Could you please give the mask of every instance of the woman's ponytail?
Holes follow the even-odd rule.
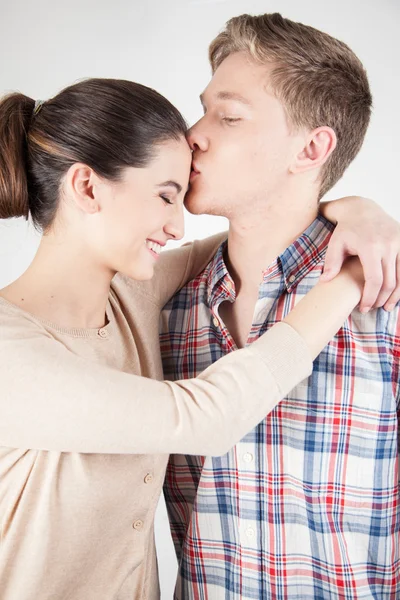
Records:
[[[28,175],[27,168],[27,134],[33,116],[35,101],[20,93],[13,93],[0,100],[0,219],[7,219],[15,217],[23,217],[28,218],[29,210]]]

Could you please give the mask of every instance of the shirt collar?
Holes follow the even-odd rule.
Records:
[[[226,290],[227,294],[234,286],[233,281],[226,266],[224,258],[224,254],[227,247],[227,240],[225,240],[219,247],[214,257],[209,264],[207,268],[207,293],[209,306],[210,306],[214,291],[226,282],[228,282],[229,289]]]
[[[264,282],[276,274],[277,270],[282,273],[287,291],[291,292],[305,276],[319,264],[323,263],[327,247],[334,228],[333,224],[319,214],[306,230],[270,265],[266,269],[263,274]],[[206,270],[206,275],[209,304],[216,289],[222,289],[228,296],[234,287],[233,281],[227,269],[224,259],[224,255],[227,245],[227,241],[223,241]]]
[[[289,292],[318,265],[322,265],[330,239],[335,226],[321,215],[318,215],[306,230],[278,257],[278,261],[282,270],[283,275],[287,291]]]

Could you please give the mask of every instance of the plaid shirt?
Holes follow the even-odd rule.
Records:
[[[379,309],[364,316],[356,310],[315,361],[312,376],[297,386],[264,420],[227,454],[221,457],[171,456],[164,491],[179,559],[179,574],[175,598],[183,600],[313,600],[400,599],[400,514],[398,450],[400,323],[398,306],[391,314]],[[176,295],[164,309],[161,326],[161,342],[165,375],[172,380],[197,376],[210,364],[235,348],[234,341],[217,314],[221,302],[235,299],[234,285],[224,263],[225,242],[204,271]],[[304,233],[264,272],[248,343],[254,341],[268,328],[285,317],[290,310],[318,281],[332,227],[319,216]]]

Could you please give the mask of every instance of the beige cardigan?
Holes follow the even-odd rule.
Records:
[[[0,600],[157,600],[159,593],[153,523],[169,452],[223,454],[263,418],[290,389],[311,372],[311,360],[305,343],[288,325],[278,324],[249,348],[230,354],[208,369],[198,378],[174,383],[155,381],[162,379],[158,337],[159,312],[166,300],[185,282],[201,270],[210,259],[221,238],[217,238],[165,253],[160,260],[155,278],[150,283],[137,283],[118,274],[113,280],[107,311],[109,323],[100,330],[64,329],[39,319],[0,298]]]

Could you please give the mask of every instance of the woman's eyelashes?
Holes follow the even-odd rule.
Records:
[[[160,194],[160,198],[167,204],[172,205],[173,203],[173,202],[170,197],[167,196],[163,194]]]

